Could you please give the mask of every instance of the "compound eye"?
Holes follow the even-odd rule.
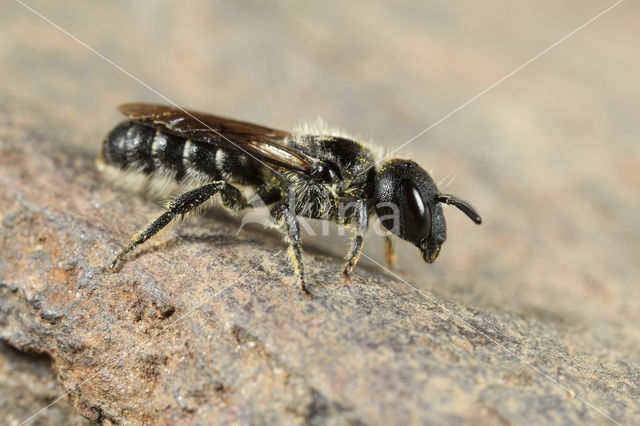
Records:
[[[317,165],[317,166],[313,174],[315,176],[320,180],[327,183],[332,183],[337,181],[341,178],[340,174],[336,166],[329,164],[321,163]]]
[[[429,205],[423,199],[420,192],[414,183],[409,180],[405,180],[401,183],[406,205],[405,218],[405,233],[410,241],[419,242],[430,235],[432,222],[431,219],[431,213]]]

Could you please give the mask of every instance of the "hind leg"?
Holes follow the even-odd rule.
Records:
[[[227,207],[234,210],[239,210],[249,206],[245,198],[239,190],[233,186],[223,181],[217,181],[202,186],[182,194],[174,198],[170,203],[167,211],[160,216],[141,232],[134,236],[127,246],[122,249],[108,268],[114,270],[123,257],[156,234],[172,221],[177,216],[182,216],[197,208],[217,193],[221,193],[223,204]]]

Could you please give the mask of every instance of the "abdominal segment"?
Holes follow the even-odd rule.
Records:
[[[107,136],[103,143],[101,154],[97,162],[98,167],[105,176],[119,186],[132,191],[143,192],[158,198],[172,196],[214,181],[220,181],[249,186],[256,186],[262,182],[263,168],[259,163],[243,154],[216,144],[196,141],[162,131],[150,126],[130,121],[125,121],[116,126]]]

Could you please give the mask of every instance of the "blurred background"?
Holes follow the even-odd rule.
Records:
[[[478,228],[455,209],[446,209],[449,237],[436,264],[425,265],[414,247],[399,242],[398,274],[417,287],[472,306],[511,311],[579,325],[640,343],[640,196],[640,123],[637,116],[640,105],[637,2],[625,1],[394,154],[417,160],[438,181],[455,179],[445,189],[475,204],[485,222]],[[445,2],[367,2],[204,1],[98,2],[29,0],[26,4],[180,106],[286,129],[318,116],[359,139],[392,150],[418,134],[610,6],[613,0]],[[82,155],[94,156],[106,132],[121,118],[115,106],[126,101],[165,102],[162,98],[16,2],[5,1],[0,19],[0,93],[18,102],[39,105],[61,128]],[[346,250],[332,238],[306,238],[305,247],[342,258]],[[384,264],[382,240],[370,234],[364,253]],[[376,267],[371,261],[361,259],[363,267]]]

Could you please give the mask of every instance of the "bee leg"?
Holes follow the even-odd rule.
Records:
[[[353,245],[347,258],[348,260],[344,268],[343,273],[345,277],[349,277],[359,258],[362,249],[364,236],[368,228],[368,212],[366,202],[363,200],[357,200],[355,207],[356,211],[355,211],[357,223],[356,232],[353,241]]]
[[[276,203],[282,199],[282,192],[281,188],[277,186],[270,182],[258,186],[255,196],[258,198],[254,200],[261,205],[268,205]],[[255,202],[250,205],[254,206]]]
[[[187,192],[175,197],[170,203],[167,211],[160,216],[141,232],[135,235],[127,246],[122,249],[108,268],[114,270],[119,261],[127,254],[156,234],[174,219],[178,215],[184,215],[193,210],[209,199],[218,192],[222,192],[223,203],[228,207],[234,209],[240,209],[248,204],[238,189],[222,181],[216,181]]]
[[[271,213],[275,221],[280,225],[285,225],[287,232],[287,240],[289,244],[289,253],[294,265],[295,271],[302,290],[305,294],[312,296],[312,293],[308,290],[304,269],[302,253],[302,248],[300,238],[300,229],[298,221],[294,212],[284,203],[275,206]]]
[[[395,248],[393,242],[393,238],[389,235],[385,235],[385,257],[388,268],[393,270],[394,268],[397,257],[395,252]]]

